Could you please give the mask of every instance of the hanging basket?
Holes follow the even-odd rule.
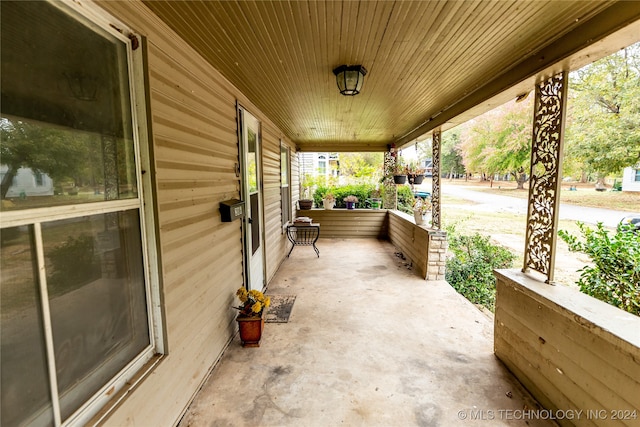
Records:
[[[414,175],[412,179],[413,179],[413,184],[414,184],[418,185],[422,183],[424,179],[424,175],[420,174],[421,175]]]
[[[404,184],[406,183],[407,177],[406,175],[394,175],[394,180],[395,184]]]

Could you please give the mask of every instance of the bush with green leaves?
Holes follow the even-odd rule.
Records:
[[[316,206],[322,206],[322,201],[327,193],[333,194],[336,202],[335,205],[336,208],[345,208],[346,204],[343,199],[351,194],[359,198],[355,208],[365,208],[367,199],[371,199],[371,194],[376,188],[370,184],[353,184],[355,185],[335,186],[337,187],[318,186],[313,195],[313,198]]]
[[[397,188],[397,202],[398,210],[413,215],[413,211],[414,195],[412,191],[410,186],[406,185],[398,185]]]
[[[368,184],[351,184],[353,185],[335,186],[330,186],[318,185],[313,194],[313,198],[315,205],[319,207],[323,206],[323,200],[326,194],[330,193],[334,195],[336,201],[335,208],[345,208],[346,204],[343,199],[347,196],[352,195],[356,196],[359,200],[355,208],[365,208],[367,199],[373,198],[372,194],[376,189],[374,185]],[[413,214],[413,209],[414,195],[410,186],[406,185],[397,185],[398,210],[411,214]]]
[[[453,256],[447,260],[445,278],[449,284],[472,303],[481,305],[494,312],[495,304],[495,298],[496,280],[493,274],[493,269],[511,268],[515,257],[513,253],[506,248],[493,244],[488,237],[476,233],[470,236],[456,234],[454,227],[447,228],[449,245],[449,249]]]
[[[559,235],[568,245],[570,250],[585,253],[591,258],[593,265],[586,266],[579,270],[581,275],[577,283],[582,292],[636,315],[640,316],[640,232],[634,230],[632,225],[619,225],[611,237],[601,223],[598,223],[595,230],[588,227],[578,221],[578,226],[582,235],[582,240],[564,230],[559,230]]]

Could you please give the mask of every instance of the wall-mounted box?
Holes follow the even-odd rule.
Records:
[[[221,222],[230,222],[236,219],[242,218],[244,215],[244,203],[237,199],[229,199],[231,200],[220,201]]]

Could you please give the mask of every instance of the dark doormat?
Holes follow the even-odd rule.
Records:
[[[270,323],[287,323],[293,307],[297,295],[270,295],[271,300],[271,304],[266,314],[265,322]]]

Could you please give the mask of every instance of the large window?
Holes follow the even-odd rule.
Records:
[[[1,312],[1,424],[47,426],[72,421],[81,422],[94,414],[108,397],[107,389],[117,389],[157,352],[150,305],[152,291],[146,266],[145,221],[140,178],[141,165],[130,70],[134,67],[132,41],[104,23],[96,24],[77,13],[74,6],[44,2],[3,2],[1,20],[2,98],[0,114],[2,181],[0,308]],[[33,192],[24,185],[36,186],[51,185],[51,191]],[[29,180],[16,179],[19,170],[31,175]]]

